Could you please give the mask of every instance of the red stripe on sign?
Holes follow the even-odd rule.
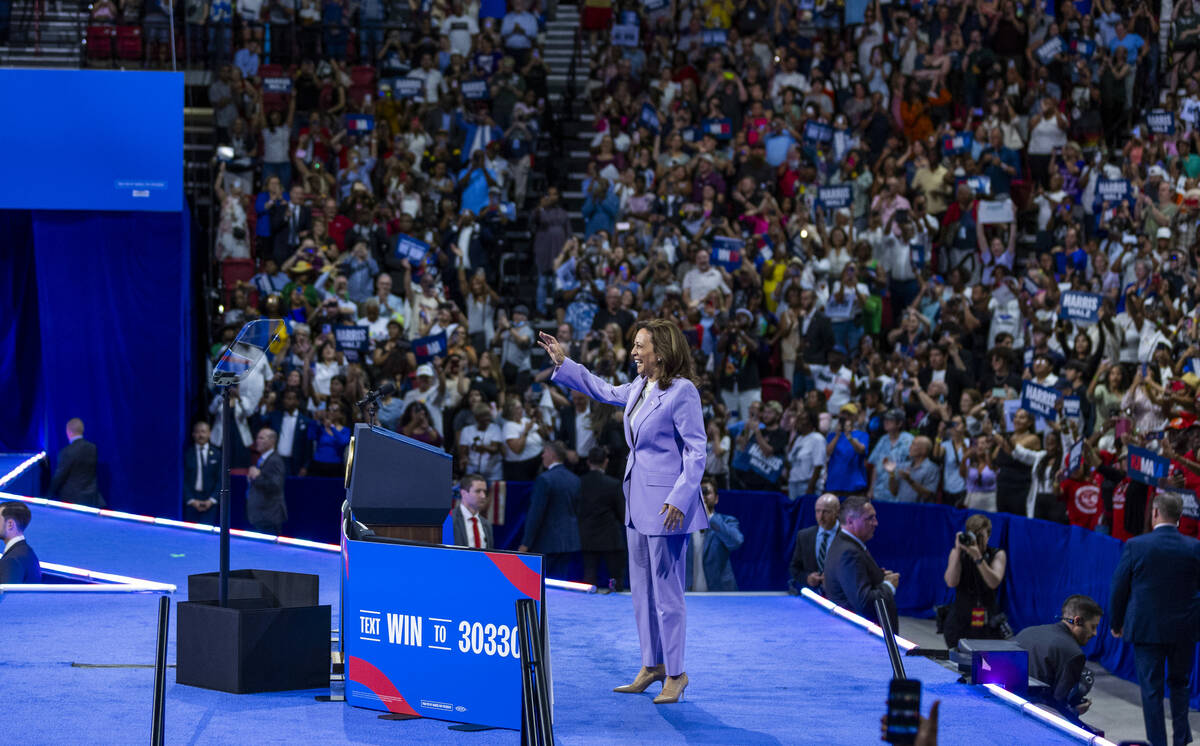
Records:
[[[378,696],[389,712],[422,717],[410,706],[385,674],[374,665],[360,658],[352,656],[348,659],[350,680],[363,686]]]
[[[536,601],[540,600],[541,594],[541,576],[522,561],[521,557],[517,555],[486,552],[487,556],[491,559],[508,581],[519,591],[526,596]]]

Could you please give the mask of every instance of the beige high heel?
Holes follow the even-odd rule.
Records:
[[[684,691],[689,682],[688,676],[685,672],[676,677],[672,677],[667,679],[660,694],[653,700],[654,704],[670,704],[682,701],[684,697]]]
[[[639,693],[644,692],[649,685],[657,681],[662,681],[666,680],[665,665],[660,665],[653,667],[647,667],[643,666],[631,684],[614,687],[613,692],[624,693]]]

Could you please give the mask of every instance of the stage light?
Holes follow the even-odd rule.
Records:
[[[13,480],[33,465],[46,457],[46,452],[43,451],[27,459],[6,474],[0,477],[0,487],[4,487],[8,483]]]
[[[565,590],[592,594],[597,592],[596,586],[584,583],[561,580],[547,577],[544,581],[547,588],[555,588]]]
[[[989,683],[982,685],[991,693],[1007,703],[1019,709],[1023,712],[1067,733],[1081,740],[1094,746],[1116,746],[1113,742],[1100,736],[1095,735],[1060,716],[1036,705],[996,684]]]

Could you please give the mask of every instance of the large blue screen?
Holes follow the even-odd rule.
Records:
[[[183,205],[183,74],[156,72],[0,69],[0,99],[8,112],[0,120],[0,141],[4,146],[5,165],[0,169],[0,208],[68,210],[179,211]]]

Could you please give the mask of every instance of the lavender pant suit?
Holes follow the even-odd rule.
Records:
[[[706,438],[698,391],[691,381],[676,378],[666,391],[655,385],[640,408],[630,416],[648,383],[642,375],[621,386],[611,385],[568,358],[554,372],[552,380],[596,400],[623,408],[625,436],[630,449],[623,482],[629,555],[629,581],[644,666],[651,667],[665,663],[667,676],[677,676],[684,672],[686,613],[684,597],[687,541],[689,533],[709,527],[700,496],[700,483],[705,470]],[[681,525],[672,531],[663,527],[662,504],[672,505],[685,515]]]

